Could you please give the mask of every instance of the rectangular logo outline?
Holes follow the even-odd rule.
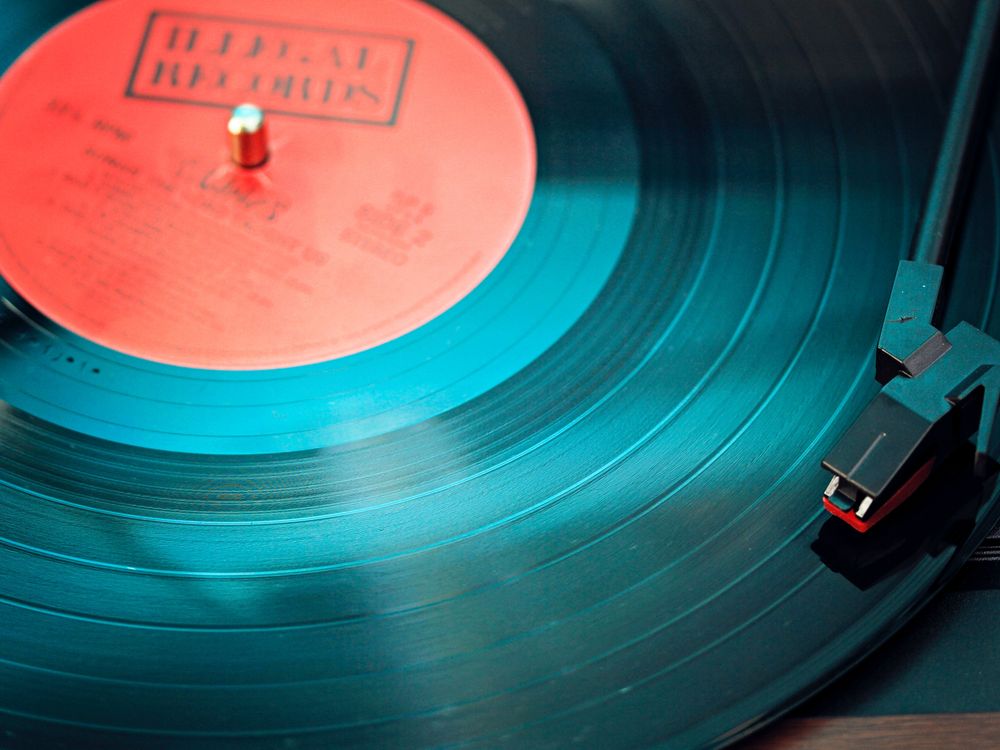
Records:
[[[307,31],[401,42],[407,45],[396,96],[390,119],[386,120],[375,120],[281,110],[264,107],[267,114],[327,121],[333,121],[390,128],[396,125],[400,111],[415,47],[415,39],[396,35],[321,27],[299,24],[267,21],[176,11],[153,10],[150,14],[124,95],[131,99],[207,107],[217,109],[231,109],[233,105],[214,102],[136,93],[135,86],[155,23],[159,17],[170,16],[213,22],[236,23],[246,25]]]

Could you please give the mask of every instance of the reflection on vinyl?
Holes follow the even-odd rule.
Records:
[[[244,0],[78,3],[18,2],[0,31],[0,274],[0,456],[0,727],[5,747],[621,746],[726,744],[789,709],[876,647],[920,607],[975,548],[1000,513],[993,486],[944,466],[889,523],[862,538],[822,510],[822,458],[877,390],[871,358],[899,259],[905,258],[957,69],[971,9],[962,3],[698,1],[345,0]],[[992,139],[976,183],[944,319],[1000,334],[999,172]],[[255,104],[267,118],[268,156],[261,166],[234,163],[226,123],[238,105]]]

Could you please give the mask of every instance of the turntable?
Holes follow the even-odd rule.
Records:
[[[14,2],[0,25],[0,722],[0,747],[699,747],[732,744],[800,705],[865,657],[938,653],[891,637],[962,569],[998,521],[996,400],[1000,386],[1000,172],[992,113],[998,3],[776,0],[285,0],[109,0]],[[830,692],[792,722],[838,704]]]

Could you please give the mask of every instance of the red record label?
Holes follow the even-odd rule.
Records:
[[[217,0],[206,14],[204,2],[131,0],[94,5],[44,36],[0,81],[0,143],[5,155],[0,180],[0,273],[28,301],[61,326],[114,350],[169,364],[212,369],[260,369],[310,364],[366,350],[410,332],[456,304],[481,282],[505,255],[524,221],[533,192],[536,168],[534,135],[526,107],[507,71],[473,35],[447,16],[415,0]],[[259,169],[242,169],[230,160],[227,127],[230,109],[248,101],[268,113],[271,158]]]

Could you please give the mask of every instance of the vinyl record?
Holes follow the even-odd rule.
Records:
[[[0,36],[5,63],[36,42],[0,81],[0,150],[23,178],[0,177],[3,302],[0,330],[0,570],[0,722],[4,746],[328,748],[334,746],[684,747],[726,744],[788,710],[880,644],[954,572],[998,518],[996,491],[947,466],[892,519],[862,538],[822,511],[822,457],[875,392],[873,352],[898,260],[906,255],[968,23],[967,4],[710,0],[603,1],[441,0],[287,1],[279,5],[218,0],[208,14],[192,0],[104,2],[56,25],[76,5],[20,2]],[[459,230],[480,220],[493,260],[400,327],[318,355],[305,345],[272,359],[299,329],[271,338],[266,319],[233,314],[240,330],[220,329],[217,354],[203,355],[213,340],[169,305],[153,315],[163,334],[89,303],[107,291],[59,271],[18,273],[14,257],[30,265],[72,246],[73,268],[104,267],[92,205],[72,201],[81,175],[52,155],[90,149],[95,171],[162,175],[174,157],[147,145],[221,118],[232,103],[217,93],[164,97],[148,88],[170,74],[171,53],[214,32],[215,51],[237,44],[251,28],[244,53],[306,35],[327,53],[347,35],[391,40],[373,84],[401,94],[397,111],[383,95],[365,117],[308,118],[315,99],[270,114],[275,149],[266,175],[294,168],[302,183],[269,186],[301,205],[320,193],[333,202],[301,231],[334,238],[320,249],[347,255],[360,249],[330,218],[368,188],[345,164],[363,152],[388,195],[410,179],[447,199],[433,215]],[[965,229],[947,316],[999,334],[998,162],[991,138]],[[301,330],[339,330],[343,308],[317,305]],[[220,298],[184,291],[190,277],[166,279],[186,313]],[[449,134],[396,146],[424,117]],[[353,283],[377,291],[377,264],[366,257]],[[80,85],[104,93],[115,117],[90,109]],[[294,144],[319,142],[341,156],[311,159]],[[446,166],[466,175],[483,202],[447,180]],[[56,282],[80,294],[76,313],[61,307]],[[447,114],[484,125],[486,132],[451,131]],[[468,102],[496,90],[489,119]],[[69,117],[63,141],[53,137],[49,117]],[[279,295],[277,275],[251,292]],[[153,248],[187,253],[173,235]],[[183,354],[185,329],[203,353]],[[515,155],[489,172],[490,154]],[[393,171],[400,158],[427,171]],[[238,259],[247,246],[217,244]],[[469,61],[448,69],[445,52]]]

